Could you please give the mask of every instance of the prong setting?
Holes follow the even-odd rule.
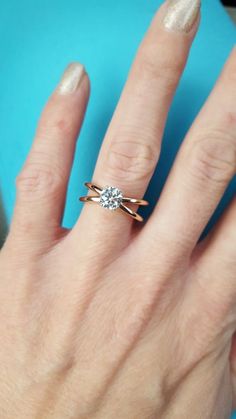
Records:
[[[110,186],[106,186],[102,191],[100,195],[100,204],[102,207],[110,210],[113,211],[119,208],[121,204],[123,199],[123,195],[121,191],[118,188]]]

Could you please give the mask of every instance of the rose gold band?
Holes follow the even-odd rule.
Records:
[[[124,196],[123,195],[122,200],[122,201],[117,209],[121,210],[134,219],[141,222],[143,221],[143,218],[138,214],[125,205],[123,204],[125,203],[129,203],[142,206],[145,206],[149,204],[148,201],[141,199],[132,198]],[[80,201],[85,202],[93,202],[100,203],[100,196],[103,191],[103,189],[97,185],[93,183],[89,182],[85,182],[85,186],[89,188],[91,190],[97,193],[97,195],[95,196],[89,196],[79,197]]]

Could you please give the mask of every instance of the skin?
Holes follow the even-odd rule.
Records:
[[[56,89],[43,111],[29,156],[17,180],[17,201],[9,234],[0,255],[0,379],[0,417],[6,419],[180,419],[228,419],[235,403],[236,389],[236,346],[234,336],[236,325],[236,204],[235,197],[209,236],[198,244],[198,239],[236,171],[236,50],[231,54],[213,91],[184,140],[162,194],[149,220],[141,225],[119,211],[110,213],[96,204],[85,204],[76,225],[69,232],[60,226],[76,139],[80,129],[89,95],[89,80],[86,74],[78,90],[70,95],[62,95]],[[167,113],[186,60],[198,24],[188,33],[174,33],[162,27],[162,7],[154,18],[138,52],[116,110],[107,131],[92,179],[100,185],[113,184],[133,197],[143,197],[158,160]]]

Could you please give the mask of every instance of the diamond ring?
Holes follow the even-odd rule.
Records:
[[[145,206],[144,205],[149,205],[148,201],[141,199],[132,198],[124,196],[120,189],[112,186],[105,186],[105,188],[102,188],[95,184],[89,182],[85,182],[85,186],[97,194],[98,195],[92,196],[79,197],[80,201],[85,202],[96,202],[100,204],[103,208],[108,209],[112,211],[119,209],[121,210],[134,219],[141,222],[143,221],[143,218],[124,204],[128,203]]]

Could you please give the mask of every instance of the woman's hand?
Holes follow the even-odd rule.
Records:
[[[229,418],[236,395],[234,335],[236,324],[236,199],[232,202],[213,232],[198,245],[200,235],[219,202],[236,169],[236,54],[235,50],[228,61],[218,82],[183,143],[162,194],[149,220],[142,226],[120,211],[111,212],[94,203],[85,205],[77,223],[70,232],[62,228],[61,221],[76,139],[81,126],[89,94],[88,76],[81,65],[73,64],[67,70],[60,84],[50,99],[42,115],[31,152],[17,181],[17,202],[9,235],[0,255],[0,338],[0,418],[5,419],[163,419],[213,419]],[[156,15],[138,52],[124,90],[104,140],[92,180],[102,186],[115,185],[127,195],[141,198],[144,194],[157,163],[167,114],[199,22],[199,4],[197,0],[180,0],[164,4]]]

